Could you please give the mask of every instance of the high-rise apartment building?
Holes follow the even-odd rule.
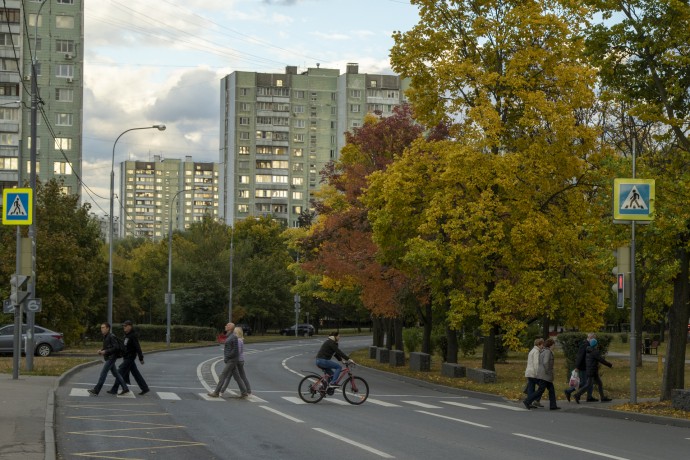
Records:
[[[339,152],[345,142],[345,132],[362,125],[366,113],[375,113],[388,117],[395,106],[404,102],[408,82],[394,75],[358,74],[358,64],[348,64],[346,73],[341,75],[338,69],[311,68],[298,74],[296,66],[288,66],[284,73],[277,74],[236,71],[221,80],[220,162],[222,166],[221,180],[223,184],[220,202],[221,216],[227,224],[252,216],[271,216],[291,227],[296,227],[301,213],[310,209],[310,199],[320,184],[320,172],[327,163],[338,158]]]
[[[52,178],[63,179],[65,192],[79,195],[82,164],[83,50],[83,0],[4,0],[0,7],[0,145],[0,189],[28,182],[30,174],[32,85],[32,58],[36,63],[35,68],[37,88],[36,159],[36,177],[44,182]]]
[[[157,240],[168,236],[171,221],[173,230],[185,230],[194,222],[199,222],[207,215],[218,219],[219,171],[218,164],[207,162],[194,162],[189,155],[184,160],[176,159],[161,159],[160,155],[155,155],[153,161],[125,161],[120,163],[120,192],[116,200],[119,211],[119,234],[123,237],[133,236]]]

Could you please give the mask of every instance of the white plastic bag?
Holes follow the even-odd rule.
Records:
[[[578,387],[580,382],[579,373],[577,369],[574,369],[571,374],[569,382],[570,387],[576,388]]]

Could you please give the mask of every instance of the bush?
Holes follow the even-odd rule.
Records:
[[[418,350],[422,341],[422,330],[419,328],[405,328],[403,331],[403,340],[404,346],[408,353],[414,352]]]
[[[462,336],[458,339],[458,343],[460,351],[463,357],[467,358],[476,354],[476,350],[478,343],[478,339],[472,333],[467,333]]]
[[[587,338],[587,334],[582,332],[569,332],[567,333],[562,333],[557,336],[558,341],[561,345],[565,357],[567,374],[570,375],[570,371],[574,368],[578,349],[581,342]],[[610,344],[613,338],[613,335],[604,333],[597,333],[598,346],[600,350],[602,357],[606,355]]]
[[[177,325],[171,325],[171,342],[186,343],[191,343],[203,341],[215,341],[217,336],[218,332],[215,328],[207,327]],[[140,341],[155,342],[165,342],[166,338],[167,326],[163,325],[138,324],[133,326],[138,335]],[[112,332],[119,337],[123,337],[124,333],[121,325],[117,324],[112,327]],[[102,336],[100,333],[100,324],[97,331],[90,331],[95,340],[101,340]]]

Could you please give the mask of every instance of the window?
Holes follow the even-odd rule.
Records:
[[[42,15],[38,16],[38,22],[37,19],[37,15],[32,13],[31,12],[28,16],[28,24],[30,27],[34,27],[39,26],[37,27],[42,27]]]
[[[0,61],[0,70],[7,71],[17,71],[19,67],[18,66],[18,62],[16,59],[12,58],[2,58]]]
[[[57,16],[56,17],[56,28],[69,29],[74,29],[74,16],[59,15]]]
[[[239,135],[239,139],[242,140],[248,140],[250,139],[249,132],[240,132]]]
[[[27,137],[26,141],[27,149],[31,149],[32,143],[32,139],[31,137]],[[40,144],[41,146],[40,139],[42,138],[38,137],[36,139],[36,149],[40,149]],[[0,135],[0,144],[2,144],[2,135]]]
[[[19,93],[19,89],[18,91],[19,85],[16,83],[0,83],[0,96],[17,96]]]
[[[306,126],[306,122],[305,120],[295,119],[294,122],[294,127],[297,128],[305,128]]]
[[[18,44],[20,43],[20,39],[18,34],[0,33],[0,45],[5,46],[13,46],[14,44]]]
[[[74,0],[56,0],[56,3],[59,4],[70,4],[70,5],[74,3]]]
[[[56,101],[65,102],[73,102],[73,95],[74,93],[72,89],[62,88],[56,88],[55,95],[55,99]]]
[[[271,117],[261,116],[257,116],[256,121],[257,124],[271,125]]]
[[[305,95],[305,91],[301,90],[296,90],[294,91],[293,92],[293,96],[296,98],[300,99],[304,99]]]
[[[394,90],[388,90],[386,93],[386,97],[389,98],[397,99],[399,98],[399,94],[398,91]]]
[[[357,89],[352,89],[350,92],[350,96],[354,98],[361,98],[362,95],[362,91]]]
[[[239,125],[249,125],[250,122],[249,117],[240,117],[239,120]]]
[[[249,198],[249,190],[239,190],[238,193],[238,198]]]
[[[238,149],[238,154],[241,155],[249,155],[249,147],[247,146],[240,146]]]
[[[305,106],[301,105],[294,105],[293,108],[293,112],[296,113],[304,113],[305,109]]]
[[[294,142],[304,142],[304,134],[294,134]]]
[[[18,162],[17,158],[9,157],[0,157],[0,170],[17,170],[18,168]]]
[[[74,66],[71,64],[58,64],[55,66],[56,70],[56,77],[65,78],[73,78],[74,74]]]
[[[14,122],[18,121],[19,117],[19,109],[0,107],[0,121],[7,122]]]
[[[243,96],[248,96],[249,94],[249,88],[240,88],[239,91],[240,95]]]
[[[302,206],[293,206],[292,209],[293,214],[301,214],[302,210]]]
[[[19,9],[8,9],[0,8],[0,23],[5,23],[20,24],[20,13]]]
[[[56,113],[56,125],[63,126],[72,126],[73,124],[73,118],[71,113]]]
[[[355,113],[359,113],[360,111],[360,105],[358,104],[351,104],[350,107],[350,112]]]
[[[249,211],[249,205],[247,204],[238,204],[237,207],[237,211],[240,213],[248,213]]]
[[[257,184],[260,183],[271,183],[272,181],[272,176],[269,174],[256,174],[255,176],[255,180]]]
[[[31,174],[31,162],[32,161],[28,160],[26,162],[26,168],[25,170],[27,174]],[[36,165],[36,173],[39,174],[40,174],[40,162],[37,162]]]
[[[292,171],[295,172],[303,172],[304,169],[303,164],[304,163],[294,163],[292,166]]]
[[[375,80],[371,80],[370,83],[370,87],[372,88],[376,88],[377,86],[377,81]]]
[[[301,148],[297,148],[293,149],[293,156],[298,157],[302,157],[303,155],[303,149]]]
[[[246,102],[241,102],[239,105],[239,110],[242,111],[250,111],[251,109],[251,104]]]
[[[59,53],[74,53],[74,41],[72,40],[57,39],[56,42],[55,51]]]
[[[303,192],[292,191],[292,199],[295,200],[302,200],[303,198]]]
[[[70,138],[61,138],[57,137],[59,138],[55,138],[55,141],[54,146],[55,150],[61,150],[65,151],[73,149],[72,148],[72,139]]]
[[[302,186],[304,183],[304,178],[300,177],[293,177],[292,180],[292,185],[298,186]]]
[[[249,184],[249,176],[245,175],[240,175],[239,178],[239,183],[242,184]]]
[[[288,182],[288,177],[286,176],[279,175],[276,175],[272,176],[272,182],[275,183],[283,183],[287,184]]]
[[[72,174],[72,169],[70,164],[66,162],[63,162],[58,161],[54,162],[54,174],[61,175],[68,175]]]
[[[282,79],[278,79],[277,81],[276,79],[276,86],[278,87],[282,87],[283,85],[283,81]]]

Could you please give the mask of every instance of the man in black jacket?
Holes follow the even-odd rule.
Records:
[[[586,387],[580,389],[572,396],[579,405],[581,395],[587,391],[592,391],[594,385],[595,383],[598,387],[601,402],[607,402],[612,400],[604,396],[603,384],[599,375],[599,363],[603,364],[610,368],[612,367],[612,364],[604,359],[601,355],[598,349],[598,341],[595,339],[591,339],[589,348],[587,346],[586,359],[586,366],[587,382]]]
[[[112,373],[116,380],[124,389],[118,394],[123,395],[130,392],[126,384],[115,365],[120,347],[116,337],[111,332],[111,324],[106,322],[101,324],[100,330],[103,335],[103,343],[102,347],[98,352],[105,360],[98,382],[94,388],[87,390],[91,396],[97,396],[99,393],[105,381],[109,371]]]
[[[581,389],[585,387],[587,383],[586,372],[586,355],[587,349],[590,345],[590,341],[596,338],[595,333],[589,333],[586,338],[580,344],[576,356],[575,367],[578,371],[580,382],[578,389]],[[587,390],[587,402],[594,402],[599,401],[593,397],[593,386]],[[565,390],[565,396],[569,402],[572,394],[575,390],[575,388],[570,388]]]
[[[331,358],[335,355],[338,361],[342,361],[343,360],[353,362],[349,357],[340,350],[338,346],[339,336],[339,332],[335,330],[322,345],[316,356],[316,366],[325,370],[331,377],[330,385],[335,386],[340,374],[342,367],[339,363],[332,361]]]
[[[130,373],[131,373],[140,389],[139,395],[144,395],[150,391],[146,382],[138,369],[136,362],[137,356],[142,366],[144,363],[143,352],[142,352],[137,333],[133,330],[133,323],[129,320],[123,321],[123,329],[125,334],[124,341],[125,350],[123,356],[123,360],[118,370],[125,382],[130,383],[129,378]],[[116,394],[120,383],[116,380],[112,388],[107,392],[111,394]]]

